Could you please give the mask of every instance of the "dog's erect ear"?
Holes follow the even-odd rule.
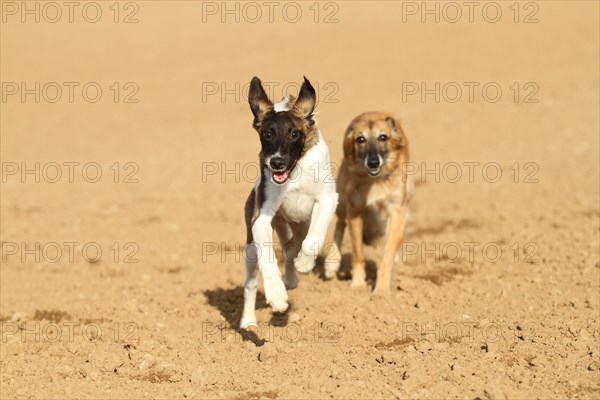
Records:
[[[312,118],[316,103],[316,95],[315,90],[308,79],[304,76],[304,81],[302,85],[297,99],[294,105],[294,109],[307,121],[307,125],[310,126],[315,123]]]
[[[256,128],[260,127],[261,123],[265,116],[269,111],[273,109],[273,104],[269,99],[265,91],[259,78],[257,77],[253,77],[250,84],[248,97],[251,110],[255,118],[254,119],[253,126]]]

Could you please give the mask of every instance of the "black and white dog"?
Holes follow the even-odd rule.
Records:
[[[297,287],[296,270],[303,273],[311,272],[316,258],[323,245],[328,227],[336,209],[338,198],[331,169],[328,147],[313,118],[316,101],[315,91],[310,82],[305,78],[296,100],[291,96],[287,96],[280,102],[273,105],[265,92],[259,78],[253,77],[249,90],[249,105],[254,116],[253,127],[259,134],[262,148],[259,155],[261,174],[245,205],[245,220],[247,229],[246,260],[246,277],[244,295],[244,308],[240,324],[242,328],[256,325],[255,303],[258,283],[257,270],[262,272],[266,300],[275,312],[284,312],[288,306],[288,296],[286,290]],[[273,227],[277,233],[284,254],[285,276],[282,280],[273,248]]]

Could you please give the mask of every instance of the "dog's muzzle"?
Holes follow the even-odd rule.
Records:
[[[277,172],[285,170],[285,159],[282,157],[272,157],[269,162],[269,164],[272,170]]]
[[[374,155],[369,155],[365,160],[365,166],[370,176],[378,176],[381,171],[383,163],[382,157],[378,154]]]
[[[287,170],[286,160],[282,157],[275,156],[270,158],[269,163],[269,167],[271,171],[272,179],[275,183],[279,184],[283,184],[289,179],[289,175],[291,168]]]

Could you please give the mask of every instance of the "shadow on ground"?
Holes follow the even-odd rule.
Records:
[[[230,329],[233,329],[241,335],[244,341],[250,341],[258,346],[262,346],[266,342],[256,332],[260,332],[260,328],[240,329],[239,324],[242,314],[244,298],[243,297],[244,290],[243,286],[239,286],[232,288],[220,288],[209,290],[203,292],[209,304],[218,309],[221,314],[225,319]],[[271,315],[269,325],[282,327],[287,326],[290,312],[293,307],[291,303],[286,313],[275,313]],[[257,294],[256,307],[257,310],[269,307],[263,294],[259,291]]]

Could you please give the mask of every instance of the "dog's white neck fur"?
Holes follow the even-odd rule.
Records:
[[[282,98],[282,100],[274,104],[273,106],[276,113],[285,111],[289,111],[291,108],[291,104],[292,96],[290,95],[286,95],[286,96]]]

